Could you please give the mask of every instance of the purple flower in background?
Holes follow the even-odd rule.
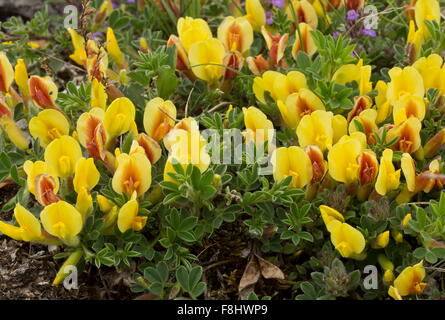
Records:
[[[337,38],[340,34],[340,32],[336,31],[331,35],[335,38]]]
[[[354,10],[349,10],[347,13],[347,20],[351,21],[355,21],[360,15]]]
[[[266,22],[268,25],[272,25],[273,23],[273,19],[272,19],[273,17],[272,12],[268,11],[266,13]]]
[[[102,37],[102,32],[94,32],[92,35],[94,40],[95,40]]]
[[[113,9],[118,9],[119,8],[119,4],[118,1],[114,0],[110,1],[112,2],[112,5]]]
[[[360,32],[364,35],[367,35],[372,37],[376,37],[376,35],[377,35],[375,30],[369,29],[364,29]]]
[[[284,4],[285,6],[284,0],[272,0],[272,4],[277,7],[281,7],[280,8],[284,7]]]
[[[135,0],[127,0],[128,3],[135,3]]]

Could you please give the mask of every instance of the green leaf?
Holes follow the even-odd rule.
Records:
[[[314,241],[314,239],[312,235],[310,233],[303,231],[304,232],[300,232],[299,231],[298,236],[301,238],[307,241],[312,242]]]
[[[430,263],[433,264],[437,262],[438,260],[437,256],[433,253],[434,252],[429,251],[425,254],[425,260]]]
[[[176,278],[180,285],[182,289],[188,292],[190,291],[189,284],[189,275],[187,270],[184,266],[180,266],[176,271]]]
[[[168,99],[172,93],[176,90],[177,87],[179,82],[174,70],[171,68],[167,66],[165,66],[159,70],[158,76],[156,80],[156,86],[158,93],[159,96],[164,99]]]
[[[190,271],[189,278],[189,288],[193,289],[198,283],[201,278],[203,270],[201,266],[196,266]]]

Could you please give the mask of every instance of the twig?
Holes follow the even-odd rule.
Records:
[[[222,106],[226,105],[230,105],[232,103],[230,102],[222,102],[218,104],[211,109],[207,111],[210,113],[213,112]]]
[[[175,122],[179,121],[177,119],[173,117],[169,114],[168,114],[166,110],[165,111],[162,107],[158,107],[160,110],[162,112],[166,115],[171,119],[175,121]]]
[[[187,118],[188,114],[188,109],[189,101],[194,90],[194,87],[193,87],[190,92],[187,99],[185,107],[185,118]]]
[[[217,262],[216,262],[207,266],[204,268],[204,272],[214,267],[224,264],[234,261],[230,259],[226,259],[228,260],[224,260]]]

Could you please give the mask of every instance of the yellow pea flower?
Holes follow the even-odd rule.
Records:
[[[295,146],[287,147],[282,147],[273,151],[271,161],[273,168],[273,174],[274,180],[278,182],[289,176],[293,177],[290,186],[293,188],[302,188],[310,182],[313,176],[312,165],[309,157],[302,148]]]
[[[408,32],[406,44],[407,44],[409,51],[408,49],[409,56],[412,60],[416,59],[419,55],[421,47],[424,44],[428,37],[428,32],[425,27],[423,27],[416,29],[414,21],[411,20],[409,26],[409,32]]]
[[[43,193],[48,194],[48,187],[52,188],[51,189],[51,194],[56,195],[59,189],[59,180],[44,161],[37,161],[33,162],[27,159],[23,165],[24,170],[27,175],[27,185],[28,191],[38,198],[38,194],[40,193],[42,198]],[[39,182],[38,177],[41,176],[51,176],[46,178],[54,183],[52,184],[46,184],[46,189],[39,186]],[[39,192],[43,190],[45,192]]]
[[[250,23],[255,31],[259,31],[266,23],[266,14],[264,9],[259,0],[246,0],[245,3],[246,14],[245,17]]]
[[[110,105],[105,112],[104,117],[104,127],[107,134],[108,142],[117,137],[129,131],[133,122],[135,118],[136,110],[134,105],[131,100],[125,97],[121,97],[114,100]]]
[[[393,270],[394,270],[394,266],[392,262],[383,254],[379,254],[377,258],[379,264],[382,268],[384,271],[384,279],[385,283],[392,283],[394,279]]]
[[[319,207],[323,221],[328,231],[331,232],[330,222],[334,221],[338,221],[342,223],[345,222],[344,216],[339,212],[333,208],[330,207],[325,205],[320,205],[320,207]]]
[[[394,124],[398,124],[406,120],[411,117],[415,117],[421,121],[424,119],[426,111],[425,100],[421,97],[408,95],[404,95],[398,100],[394,103],[393,112]]]
[[[220,65],[223,65],[226,52],[223,44],[218,39],[210,38],[209,39],[197,42],[190,47],[188,55],[192,71],[196,77],[213,85],[224,75],[225,69]]]
[[[26,136],[14,120],[12,111],[0,97],[0,127],[5,133],[9,140],[18,148],[24,150],[28,149],[29,145],[29,142]]]
[[[202,19],[198,18],[195,19],[190,17],[182,17],[178,19],[177,26],[177,30],[179,38],[181,43],[184,47],[186,52],[190,52],[189,51],[192,45],[198,42],[206,40],[212,38],[212,34],[210,29],[206,21]]]
[[[207,141],[201,136],[198,123],[192,118],[185,118],[178,123],[175,127],[164,139],[164,145],[170,152],[169,158],[167,161],[164,172],[165,180],[170,181],[174,181],[169,177],[168,172],[174,172],[172,164],[173,158],[184,167],[190,163],[199,168],[201,172],[204,172],[208,167],[210,163],[210,157],[206,150]]]
[[[38,115],[32,118],[29,123],[29,129],[30,133],[35,139],[39,138],[42,146],[45,147],[53,140],[69,134],[69,123],[65,116],[59,111],[54,109],[46,109],[41,111]]]
[[[301,88],[298,92],[290,94],[287,98],[284,103],[280,100],[278,100],[277,104],[283,120],[284,122],[289,128],[296,129],[299,123],[304,116],[312,113],[317,110],[325,110],[325,106],[319,97],[310,90],[306,88]]]
[[[58,95],[58,89],[57,87],[50,77],[46,76],[47,77],[31,76],[28,81],[31,96],[33,101],[36,106],[45,109],[49,108],[56,109],[60,110],[55,103]]]
[[[12,66],[7,57],[5,52],[0,52],[0,90],[3,94],[7,94],[11,85],[14,80],[14,71]]]
[[[394,279],[393,271],[391,270],[385,270],[384,272],[383,279],[386,284],[387,284],[391,283]]]
[[[360,140],[355,138],[345,136],[337,142],[331,149],[328,154],[329,173],[334,180],[348,184],[358,179],[359,165],[357,160],[361,152],[362,152],[363,146]]]
[[[147,217],[138,216],[139,206],[138,202],[136,198],[136,194],[134,193],[131,199],[121,207],[118,214],[117,223],[119,230],[123,233],[128,230],[132,229],[136,231],[140,231],[145,225],[147,221]]]
[[[376,249],[380,249],[384,248],[388,245],[389,241],[390,232],[387,230],[377,235],[377,236],[373,241],[371,244],[372,247]]]
[[[403,233],[399,230],[393,229],[391,233],[391,234],[394,239],[396,243],[402,243],[403,241]]]
[[[376,123],[379,124],[388,118],[388,117],[392,111],[392,106],[387,99],[387,85],[384,81],[380,80],[376,83],[374,91],[375,90],[377,91],[377,95],[375,98],[375,104],[377,111],[377,116]]]
[[[112,201],[106,198],[105,196],[101,195],[97,195],[97,202],[99,206],[99,208],[102,213],[108,213],[115,205]]]
[[[430,88],[440,88],[440,71],[443,64],[443,58],[437,54],[432,54],[427,57],[422,57],[415,61],[412,66],[420,73],[423,79],[424,85],[424,90],[426,91]]]
[[[338,142],[343,136],[347,135],[348,128],[348,124],[347,119],[343,116],[339,114],[337,114],[332,118],[333,138],[333,142],[334,144]]]
[[[332,220],[329,224],[330,231],[331,235],[331,241],[335,248],[341,255],[341,256],[346,258],[361,259],[364,257],[364,251],[366,243],[364,236],[361,232],[350,225],[346,223],[336,220]]]
[[[189,120],[180,122],[178,128],[171,131],[164,141],[165,146],[170,149],[170,153],[164,168],[164,181],[176,181],[168,173],[175,173],[175,170],[173,166],[174,160],[184,168],[189,164],[196,166],[202,173],[210,166],[210,157],[206,150],[207,141],[201,136],[197,124],[192,118],[188,118]]]
[[[311,182],[311,184],[315,184],[322,181],[327,171],[327,163],[324,159],[323,153],[318,146],[312,145],[310,146],[306,146],[305,149],[306,154],[308,155],[311,162],[313,174]]]
[[[370,81],[371,73],[371,65],[363,65],[363,60],[360,58],[357,64],[347,64],[342,66],[335,72],[333,76],[332,81],[342,85],[355,81],[358,85],[360,93],[360,95],[365,95],[372,91],[372,82]]]
[[[247,65],[249,69],[255,76],[259,76],[265,71],[269,69],[269,64],[267,60],[265,60],[261,53],[255,57],[250,56],[246,58]]]
[[[105,113],[103,109],[97,108],[93,108],[88,112],[83,113],[78,119],[76,128],[80,144],[87,149],[88,153],[94,158],[104,160],[105,156],[105,142],[107,141],[107,137],[104,126],[103,121]]]
[[[374,182],[377,176],[379,168],[379,164],[376,155],[373,151],[369,150],[363,150],[359,156],[357,161],[359,166],[358,171],[358,179],[361,185],[368,185]]]
[[[375,140],[375,137],[373,133],[378,131],[378,128],[376,124],[377,115],[377,111],[373,109],[366,109],[357,116],[352,119],[349,125],[349,133],[351,134],[355,132],[359,131],[359,125],[355,122],[358,121],[364,130],[363,134],[365,134],[367,138],[368,144],[374,144]]]
[[[81,215],[74,206],[64,201],[59,201],[45,207],[40,213],[40,217],[43,227],[49,234],[63,240],[68,245],[75,246],[78,244],[79,240],[77,236],[83,228],[83,220]]]
[[[426,27],[424,20],[440,22],[441,15],[439,2],[436,0],[417,0],[414,11],[415,19],[417,26],[420,28]]]
[[[95,40],[88,40],[86,45],[87,59],[87,67],[88,75],[90,80],[94,78],[100,81],[105,78],[106,78],[107,74],[108,66],[108,54],[103,46],[99,48]]]
[[[412,216],[411,213],[407,213],[409,214],[406,214],[402,220],[401,225],[403,228],[407,228],[409,224],[409,221],[412,220]]]
[[[307,82],[306,78],[304,74],[298,71],[292,71],[285,75],[281,74],[275,78],[274,82],[273,80],[272,96],[278,100],[286,101],[288,96],[293,93],[299,92],[299,90],[303,88],[307,88]]]
[[[424,87],[423,80],[421,74],[413,67],[409,66],[402,69],[398,67],[392,68],[388,73],[391,79],[392,80],[388,83],[387,92],[387,98],[392,105],[397,100],[403,95],[408,94],[416,96],[423,97],[425,92]]]
[[[107,17],[112,13],[113,9],[113,7],[112,0],[104,0],[99,8],[99,9],[94,19],[95,26],[97,26],[101,25],[106,18]]]
[[[286,8],[286,12],[289,18],[289,20],[295,23],[294,16],[298,19],[298,23],[304,23],[308,24],[311,28],[315,30],[318,25],[318,17],[315,9],[309,1],[305,0],[297,1],[299,0],[292,0],[291,3],[292,5],[288,4]],[[291,12],[293,8],[294,12]]]
[[[414,192],[416,185],[416,170],[415,166],[414,161],[409,153],[403,153],[401,160],[401,168],[404,175],[407,187],[407,188],[410,192]]]
[[[138,145],[142,147],[144,149],[145,153],[151,164],[155,164],[160,158],[162,154],[162,150],[158,142],[144,133],[141,133],[136,136],[135,141],[137,141]]]
[[[235,18],[231,16],[227,16],[221,23],[218,28],[217,32],[218,38],[225,47],[227,51],[238,51],[243,54],[248,52],[253,42],[253,30],[251,25],[247,19],[243,17],[239,17]]]
[[[77,160],[82,157],[82,152],[79,143],[73,138],[69,136],[65,135],[50,142],[45,151],[44,156],[45,161],[50,169],[59,177],[63,179],[71,177],[74,173]]]
[[[0,221],[0,232],[13,239],[18,241],[37,242],[41,242],[44,240],[42,234],[40,222],[38,220],[34,215],[19,204],[16,204],[14,211],[15,218],[19,225],[18,227]]]
[[[299,51],[303,51],[311,57],[317,50],[317,48],[311,34],[312,28],[307,24],[303,22],[299,23],[300,34],[296,30],[295,41],[292,47],[292,57],[297,61],[297,56]],[[302,40],[303,45],[300,45]],[[300,36],[301,34],[301,42],[300,40]]]
[[[276,79],[283,76],[285,76],[276,71],[271,71],[269,70],[264,72],[262,76],[255,77],[252,88],[257,100],[264,104],[266,103],[265,92],[268,92],[271,96],[271,98],[276,100],[277,98],[273,90],[274,84]]]
[[[74,189],[78,194],[83,188],[90,191],[96,186],[100,178],[100,174],[96,167],[94,163],[94,158],[86,158],[88,159],[82,157],[76,162],[75,173],[73,180]]]
[[[184,130],[190,134],[200,135],[199,125],[197,121],[192,117],[186,117],[188,118],[184,118],[176,124],[170,132],[165,136],[163,141],[164,145],[167,149],[167,150],[171,150],[173,144],[179,141],[177,135],[177,130],[181,129]],[[182,138],[182,136],[179,137]]]
[[[316,145],[323,151],[331,148],[333,141],[333,135],[332,120],[333,116],[332,112],[328,112],[323,110],[316,110],[310,114],[303,117],[299,123],[296,131],[298,138],[300,146],[304,147],[310,145]]]
[[[144,37],[140,37],[139,40],[139,47],[141,52],[146,53],[150,52],[151,51],[148,44],[147,39]]]
[[[138,152],[134,152],[130,154],[123,153],[117,156],[117,168],[112,179],[112,186],[114,191],[118,193],[124,193],[131,196],[136,190],[137,196],[142,196],[150,187],[152,178],[151,177],[151,164],[142,149],[142,153]]]
[[[354,117],[358,116],[364,111],[371,108],[372,104],[372,99],[368,96],[364,95],[366,96],[361,96],[355,97],[355,101],[352,110],[348,113],[348,117],[347,118],[348,122],[351,122]]]
[[[328,8],[330,5],[325,1],[327,0],[310,0],[310,2],[314,8],[316,12],[318,17],[323,19],[326,25],[328,26],[332,23],[331,18],[327,13],[329,10],[327,9],[331,9],[333,8]]]
[[[389,295],[395,299],[401,299],[400,297],[422,293],[427,284],[421,281],[425,278],[425,270],[423,266],[423,260],[417,264],[410,266],[406,267],[398,276],[394,281],[394,285],[391,290],[390,288]]]
[[[91,108],[93,108],[97,107],[105,110],[108,96],[107,95],[105,86],[99,81],[95,78],[92,81],[91,97],[91,101],[90,102]]]
[[[380,164],[380,168],[375,186],[377,193],[383,196],[387,194],[387,192],[392,190],[397,189],[400,183],[400,169],[396,171],[392,162],[393,156],[393,151],[390,149],[385,149],[381,158]]]
[[[235,78],[239,75],[236,71],[240,72],[242,68],[245,60],[243,56],[238,52],[230,52],[225,55],[223,60],[223,64],[227,67],[225,70],[223,77],[224,81],[224,83],[221,88],[223,88],[230,83],[230,80]]]
[[[144,112],[144,117],[143,122],[145,131],[147,135],[157,141],[162,140],[173,127],[175,124],[175,119],[177,115],[177,111],[175,105],[169,100],[164,100],[159,97],[157,97],[150,100],[146,105]]]
[[[85,39],[78,33],[73,29],[68,27],[68,31],[71,37],[71,40],[74,48],[74,52],[69,56],[74,62],[85,67],[87,62],[87,57],[85,47]]]
[[[25,97],[23,98],[27,98],[30,96],[30,92],[28,82],[28,74],[26,66],[23,59],[18,59],[15,68],[15,81],[17,85],[19,87],[20,93]]]
[[[177,54],[176,69],[181,71],[185,71],[190,69],[190,63],[188,57],[187,51],[185,49],[183,45],[178,37],[174,35],[170,35],[170,36],[167,42],[167,46],[175,46],[177,50]]]
[[[254,141],[256,145],[260,145],[267,141],[269,141],[273,139],[274,134],[273,130],[274,130],[273,124],[262,111],[255,107],[252,106],[248,108],[243,108],[244,120],[245,126],[247,130],[244,134],[247,142]]]
[[[269,61],[272,65],[277,66],[281,66],[281,67],[285,66],[284,54],[289,37],[288,33],[281,35],[280,34],[272,35],[263,25],[261,28],[261,32],[265,40],[267,47],[269,51]]]
[[[415,152],[420,148],[421,144],[420,132],[421,128],[421,124],[420,120],[414,117],[410,117],[410,118],[400,123],[394,127],[388,130],[387,136],[387,140],[390,141],[397,137],[395,144],[391,148],[398,151],[406,152],[411,154]]]
[[[93,209],[93,200],[91,195],[88,191],[87,189],[82,187],[77,193],[76,206],[75,206],[78,211],[81,215],[84,221],[89,215],[90,215]]]
[[[128,69],[128,65],[116,39],[114,32],[112,28],[108,27],[107,31],[107,35],[106,37],[107,43],[106,48],[108,53],[112,58],[115,62],[117,66],[120,70],[123,69]]]

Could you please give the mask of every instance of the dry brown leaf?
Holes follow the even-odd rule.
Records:
[[[243,291],[246,288],[250,286],[255,284],[259,279],[261,272],[260,274],[260,269],[255,255],[252,255],[247,265],[239,284],[239,292]]]
[[[284,273],[281,271],[282,270],[272,263],[262,258],[257,255],[255,255],[258,260],[258,261],[262,276],[267,279],[278,279],[282,280],[285,278]]]

